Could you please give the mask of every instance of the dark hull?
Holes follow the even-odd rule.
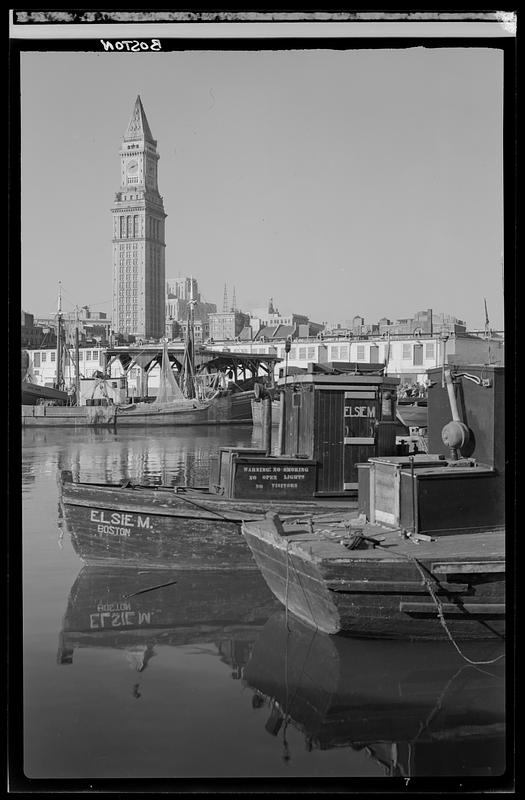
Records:
[[[366,525],[365,535],[383,538],[382,547],[350,551],[343,545],[344,531],[332,530],[332,535],[297,530],[281,536],[272,520],[243,524],[243,533],[265,580],[275,595],[290,612],[308,624],[330,634],[343,631],[355,635],[376,638],[429,639],[478,639],[503,638],[505,629],[505,561],[503,532],[442,536],[431,542],[418,545],[402,540],[399,533]],[[445,620],[449,634],[438,617],[438,606]],[[430,584],[438,601],[437,605],[429,589]]]
[[[146,645],[150,651],[156,645],[176,646],[209,641],[253,642],[262,626],[276,609],[276,602],[260,577],[248,572],[230,570],[216,573],[212,582],[203,572],[162,570],[146,571],[131,569],[114,569],[109,566],[102,568],[83,567],[71,589],[61,631],[58,656],[59,663],[71,663],[76,648],[93,648],[129,649]]]
[[[341,636],[329,636],[313,629],[281,611],[270,618],[259,635],[244,673],[245,682],[273,709],[266,727],[272,732],[287,721],[302,732],[309,746],[325,750],[336,747],[376,747],[376,756],[397,754],[397,774],[412,775],[424,773],[425,748],[432,748],[432,769],[441,775],[452,775],[466,768],[484,767],[488,774],[502,774],[505,764],[505,698],[503,646],[495,642],[466,644],[466,653],[472,660],[495,661],[478,669],[467,665],[449,642],[378,642]],[[451,759],[454,748],[463,757]],[[441,764],[439,754],[448,754]]]
[[[40,400],[52,400],[61,402],[65,404],[68,400],[68,396],[67,392],[50,387],[42,386],[22,379],[21,389],[22,397],[22,404],[31,405],[35,405]]]
[[[135,426],[143,427],[234,424],[252,424],[251,403],[253,392],[249,391],[218,397],[203,404],[195,403],[194,407],[185,403],[177,407],[176,403],[168,408],[159,407],[154,404],[139,404],[127,407],[107,406],[50,407],[22,405],[22,426],[59,427],[110,427],[115,428]]]
[[[280,513],[295,515],[324,511],[342,514],[356,505],[350,501],[310,501],[263,503],[252,501],[229,501],[199,490],[177,492],[172,488],[142,487],[138,488],[76,483],[64,478],[71,473],[62,473],[61,490],[61,503],[64,526],[69,533],[76,552],[88,564],[117,564],[146,566],[150,568],[164,568],[220,570],[231,568],[257,568],[240,530],[242,519],[261,519],[270,506]]]

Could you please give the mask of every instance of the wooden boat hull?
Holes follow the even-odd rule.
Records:
[[[236,393],[215,398],[203,404],[185,402],[179,406],[175,403],[169,409],[145,403],[127,407],[107,406],[81,406],[75,407],[22,405],[22,426],[59,427],[108,427],[117,428],[133,426],[143,427],[234,424],[252,424],[251,405],[253,391]]]
[[[115,406],[70,406],[22,405],[22,427],[29,427],[108,427],[115,428]]]
[[[29,405],[35,405],[40,400],[51,400],[66,403],[68,399],[67,392],[53,388],[39,385],[26,380],[22,380],[21,388],[22,396],[22,404]]]
[[[250,571],[228,570],[215,572],[212,580],[202,571],[145,570],[114,568],[110,565],[98,567],[83,567],[72,586],[63,620],[57,661],[62,664],[72,662],[75,649],[82,648],[128,649],[146,644],[150,648],[158,644],[173,646],[212,641],[253,642],[266,621],[277,609],[277,604],[261,577]]]
[[[242,519],[261,519],[269,507],[282,514],[310,514],[321,511],[342,515],[356,505],[351,501],[255,501],[227,500],[203,490],[178,491],[170,487],[127,487],[77,483],[71,481],[71,472],[63,471],[60,475],[60,499],[64,526],[70,534],[75,551],[88,564],[109,563],[164,568],[221,570],[231,568],[257,568],[241,532]]]
[[[407,775],[423,774],[428,765],[426,754],[431,746],[434,756],[431,768],[444,775],[453,775],[478,765],[489,768],[492,775],[502,774],[505,767],[505,676],[504,645],[498,642],[473,642],[465,645],[466,655],[472,660],[494,661],[477,670],[466,664],[450,642],[418,642],[374,641],[341,636],[330,636],[308,626],[281,610],[269,619],[258,636],[243,675],[246,683],[271,710],[266,729],[275,733],[278,726],[289,722],[302,733],[310,748],[327,749],[346,746],[358,748],[383,744]],[[462,750],[455,759],[445,758],[441,765],[437,753],[449,756],[453,747]]]
[[[375,526],[364,526],[365,535],[382,539],[381,546],[363,550],[349,550],[344,543],[346,533],[335,528],[326,533],[284,527],[282,533],[271,518],[261,521],[244,523],[242,528],[244,536],[269,587],[286,608],[304,622],[329,634],[345,631],[358,636],[381,638],[424,639],[474,639],[505,638],[505,573],[504,532],[472,533],[439,537],[434,541],[418,545],[401,538],[399,533]],[[440,622],[438,610],[443,615],[447,628]]]

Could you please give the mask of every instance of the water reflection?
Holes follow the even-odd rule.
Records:
[[[83,567],[71,588],[59,638],[57,661],[61,666],[74,664],[76,650],[83,648],[103,648],[122,651],[130,664],[138,672],[143,672],[156,654],[156,647],[207,644],[213,642],[220,660],[230,665],[233,677],[239,678],[259,631],[278,605],[260,575],[241,571],[216,571],[211,574],[200,571],[142,570]]]
[[[117,433],[110,430],[86,429],[81,431],[41,430],[26,430],[23,437],[25,474],[32,475],[31,450],[41,456],[43,449],[47,455],[41,467],[72,470],[74,480],[111,483],[127,480],[154,485],[181,485],[206,486],[208,482],[210,457],[217,453],[220,446],[248,446],[256,447],[260,445],[260,431],[249,426],[237,425],[230,428],[218,428],[211,426],[180,428],[175,432],[168,430],[161,432],[125,431]],[[54,451],[58,445],[59,453]]]
[[[307,750],[347,747],[365,751],[391,776],[415,777],[419,776],[502,775],[505,768],[504,661],[476,667],[467,664],[449,643],[376,641],[325,635],[301,624],[281,610],[269,619],[257,640],[244,673],[244,681],[254,691],[252,707],[266,710],[264,721],[267,732],[282,739],[283,759],[294,758],[289,745],[289,725],[302,732]],[[500,644],[471,643],[465,654],[472,660],[491,660],[502,654]]]

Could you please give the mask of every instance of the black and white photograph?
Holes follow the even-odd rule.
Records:
[[[10,383],[9,434],[10,738],[9,791],[320,792],[513,791],[513,436],[504,418],[514,419],[515,220],[514,216],[515,12],[11,11],[10,16]]]

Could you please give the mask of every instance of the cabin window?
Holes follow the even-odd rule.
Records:
[[[335,346],[331,346],[331,359],[334,360],[338,360],[339,356],[339,347]]]
[[[299,359],[306,359],[306,347],[300,347],[299,350]]]
[[[41,356],[42,363],[46,362],[47,358],[47,355],[44,351]]]
[[[41,358],[41,354],[37,352],[35,352],[33,356],[33,361],[34,367],[40,367]]]
[[[348,345],[345,345],[340,347],[340,359],[343,360],[348,360],[349,358],[349,350]]]
[[[412,355],[412,345],[409,343],[404,343],[403,345],[402,356],[403,360],[407,360],[411,359]]]
[[[50,357],[51,355],[51,362],[55,362],[56,360],[56,354],[55,352],[51,352]]]
[[[357,348],[356,359],[359,361],[364,361],[365,357],[365,349],[364,345],[358,345]]]
[[[291,348],[289,355],[289,356],[291,359],[295,359],[296,357],[296,348]]]
[[[87,351],[86,354],[86,360],[91,360],[91,351]]]
[[[435,357],[435,343],[433,342],[429,342],[431,343],[426,343],[425,348],[425,358],[428,359],[434,359]]]
[[[302,395],[299,393],[293,393],[292,396],[292,403],[293,407],[300,407],[301,405],[301,401]]]

